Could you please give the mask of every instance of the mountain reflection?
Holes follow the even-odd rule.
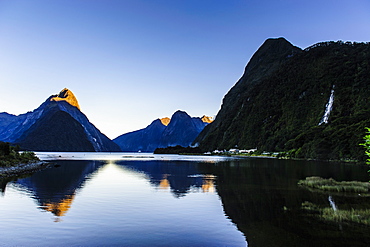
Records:
[[[130,169],[139,172],[146,174],[151,185],[159,189],[169,189],[177,199],[184,196],[191,191],[214,192],[214,181],[215,177],[212,175],[201,174],[199,170],[199,163],[194,162],[180,161],[162,162],[164,161],[144,161],[146,162],[139,161],[135,162],[131,161],[120,161],[115,163]],[[210,166],[211,164],[202,163],[202,166]]]
[[[217,176],[216,184],[218,194],[221,199],[225,213],[235,223],[239,230],[245,234],[249,246],[368,246],[370,239],[367,233],[369,228],[344,226],[340,228],[334,224],[330,225],[313,218],[307,218],[301,208],[303,202],[308,201],[316,204],[329,206],[326,194],[316,193],[297,187],[298,180],[310,176],[332,177],[339,180],[349,180],[358,179],[366,181],[366,173],[360,176],[355,176],[357,167],[328,163],[263,159],[249,159],[222,163],[200,170],[205,173],[211,173]],[[355,198],[349,198],[349,202],[354,203]],[[343,205],[345,199],[341,198]]]
[[[197,175],[201,177],[202,177],[202,182],[201,189],[203,193],[207,193],[208,192],[212,193],[215,192],[215,188],[214,184],[215,176],[211,175]],[[171,184],[169,180],[168,181],[169,174],[165,174],[162,176],[164,176],[162,180],[160,180],[159,184],[157,187],[160,189],[171,189]],[[194,185],[192,188],[199,188],[199,187]],[[173,190],[175,191],[179,191],[174,188]],[[153,183],[154,186],[156,186],[156,183]],[[176,193],[174,194],[177,196],[178,196]]]
[[[202,191],[205,192],[215,192],[215,188],[214,181],[216,177],[217,176],[211,175],[205,175],[203,179]]]
[[[213,164],[208,163],[185,161],[112,161],[105,162],[91,161],[57,161],[54,167],[38,172],[27,178],[20,178],[15,182],[10,182],[11,178],[0,179],[0,185],[3,195],[9,182],[20,190],[26,191],[37,202],[39,209],[55,214],[57,222],[68,213],[81,188],[85,185],[87,180],[100,180],[99,187],[95,187],[92,194],[100,199],[107,192],[112,193],[114,198],[126,201],[128,208],[138,202],[136,196],[140,198],[135,189],[148,188],[148,183],[157,190],[161,190],[172,193],[175,198],[182,198],[191,192],[217,193],[222,203],[224,212],[245,236],[250,246],[369,246],[370,238],[367,233],[369,228],[353,227],[343,224],[340,229],[336,224],[326,224],[314,218],[307,218],[301,207],[303,202],[307,201],[319,205],[328,205],[328,195],[313,192],[297,187],[297,181],[308,176],[319,176],[343,181],[348,180],[356,180],[367,181],[367,167],[331,163],[327,163],[281,160],[266,159],[240,159],[242,160],[226,161]],[[370,198],[361,197],[339,198],[333,196],[339,208],[350,200],[353,204],[357,199],[370,206]],[[144,175],[138,177],[143,188],[132,182],[127,174]],[[108,182],[113,181],[116,187],[115,180],[125,182],[123,187],[113,188]],[[147,210],[150,206],[146,207],[150,200],[156,200],[158,195],[154,193],[152,198],[145,197],[146,202],[143,208]],[[104,187],[106,182],[109,186],[102,192],[96,192],[96,188]],[[130,203],[125,196],[125,191],[135,199]],[[113,203],[109,196],[105,203]],[[194,202],[194,210],[199,205]],[[176,216],[182,212],[175,211]],[[131,184],[134,190],[130,191]]]
[[[60,201],[55,202],[43,203],[43,205],[39,207],[50,212],[59,217],[62,216],[64,216],[71,206],[75,195],[66,195],[65,198]]]
[[[180,198],[191,192],[207,192],[211,193],[215,192],[214,183],[216,177],[212,175],[208,175],[200,174],[198,167],[199,163],[182,161],[175,162],[147,161],[122,161],[118,162],[114,161],[107,162],[89,161],[66,161],[55,161],[52,167],[36,173],[29,177],[23,178],[19,178],[12,182],[19,190],[27,191],[33,199],[37,200],[38,207],[42,210],[50,212],[57,217],[54,221],[59,221],[61,217],[65,216],[68,211],[72,206],[74,200],[79,189],[83,187],[87,179],[91,177],[93,173],[97,173],[99,169],[108,164],[112,164],[118,167],[124,167],[139,173],[144,173],[152,186],[161,190],[169,190],[176,198]],[[12,179],[3,179],[0,185],[4,194],[6,186]],[[203,165],[211,166],[213,164],[201,164]]]
[[[12,181],[14,180],[14,178],[2,177],[0,177],[0,187],[1,195],[4,196],[6,189],[7,184]]]
[[[164,173],[163,178],[160,182],[158,187],[162,189],[165,189],[170,188],[170,183],[168,179],[166,178],[170,175],[167,174],[165,174]]]
[[[17,180],[16,183],[28,191],[37,202],[40,209],[51,212],[58,217],[64,216],[71,206],[77,191],[82,188],[86,180],[93,173],[104,164],[102,162],[92,161],[58,161],[54,167],[38,172],[29,177]]]

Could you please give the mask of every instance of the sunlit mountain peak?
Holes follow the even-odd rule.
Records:
[[[161,121],[163,125],[167,126],[170,122],[171,119],[167,117],[163,118],[161,118],[160,121]]]
[[[213,122],[213,118],[209,116],[205,116],[205,114],[201,119],[203,122],[208,123],[212,123]]]
[[[77,99],[72,92],[72,91],[66,88],[65,88],[57,95],[53,96],[50,100],[51,101],[65,101],[69,103],[71,105],[77,107],[80,111],[80,107],[78,103]]]

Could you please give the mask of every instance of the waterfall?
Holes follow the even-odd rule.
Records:
[[[331,206],[334,211],[337,211],[337,208],[334,201],[333,200],[331,196],[329,196],[328,199]]]
[[[325,111],[324,114],[321,119],[319,123],[319,125],[323,124],[324,123],[328,123],[329,116],[331,112],[334,100],[334,91],[335,85],[333,85],[329,99],[327,104],[326,105]]]

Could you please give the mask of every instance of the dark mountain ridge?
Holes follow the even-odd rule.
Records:
[[[37,121],[17,139],[17,144],[21,146],[22,149],[40,151],[82,151],[88,152],[95,151],[93,145],[89,141],[85,132],[81,124],[66,112],[59,110],[57,106],[54,106]]]
[[[182,111],[176,111],[172,116],[170,121],[168,125],[165,129],[161,137],[160,143],[158,147],[163,148],[170,146],[174,146],[179,145],[185,147],[189,146],[199,134],[208,123],[203,122],[200,118],[193,118],[189,116],[186,112]]]
[[[316,44],[304,50],[297,48],[284,39],[267,39],[253,56],[247,66],[243,75],[235,85],[224,97],[222,106],[214,122],[207,126],[195,140],[205,152],[217,149],[228,149],[236,147],[242,149],[257,148],[261,150],[276,151],[289,151],[293,157],[320,159],[364,159],[364,149],[359,146],[365,133],[364,128],[370,124],[370,43],[361,43],[325,42]],[[325,112],[329,113],[326,121],[322,122]],[[330,97],[333,101],[329,110]]]
[[[140,151],[147,152],[151,152],[155,150],[159,145],[163,132],[166,127],[161,121],[160,119],[156,119],[149,125],[146,128],[131,132],[121,135],[112,140],[120,147],[122,151],[129,152],[136,152]]]

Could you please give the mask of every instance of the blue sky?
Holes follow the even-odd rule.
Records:
[[[272,37],[284,37],[296,46],[303,48],[322,41],[336,40],[370,42],[370,0],[340,0],[312,1],[283,0],[279,1],[231,0],[47,0],[0,0],[0,112],[19,114],[35,109],[49,96],[67,87],[77,96],[82,110],[94,125],[111,138],[127,132],[146,127],[154,119],[172,115],[177,110],[184,110],[192,116],[216,115],[221,105],[223,97],[241,76],[248,61],[265,39]]]

